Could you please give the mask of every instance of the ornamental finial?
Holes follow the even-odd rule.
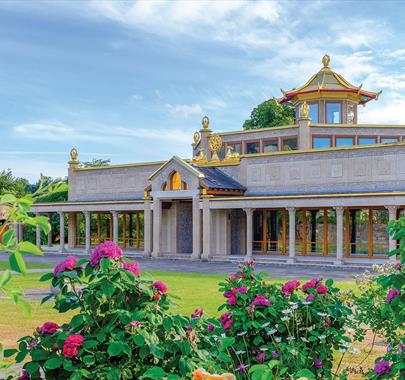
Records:
[[[331,57],[327,54],[325,54],[322,59],[322,62],[324,66],[324,68],[329,68],[330,58]]]
[[[209,130],[209,118],[206,116],[204,116],[202,120],[202,123],[203,129],[207,130],[208,128]]]
[[[306,101],[304,101],[301,106],[300,109],[300,118],[308,118],[309,112],[309,106]]]
[[[73,162],[77,162],[78,154],[78,152],[76,148],[72,148],[70,152],[71,161]]]

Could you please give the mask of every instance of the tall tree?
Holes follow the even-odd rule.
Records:
[[[293,108],[288,105],[280,104],[274,99],[269,99],[260,104],[253,109],[251,113],[250,118],[244,122],[243,127],[246,130],[251,129],[255,129],[268,128],[285,125],[290,125],[294,124],[295,118],[295,112]]]
[[[30,185],[28,179],[14,177],[11,170],[7,169],[0,172],[0,195],[8,194],[12,194],[17,197],[21,197],[27,193]]]

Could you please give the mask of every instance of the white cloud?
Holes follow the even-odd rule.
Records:
[[[390,92],[383,97],[382,95],[377,102],[369,102],[365,108],[359,107],[359,123],[364,124],[364,123],[377,124],[400,124],[405,125],[405,95],[400,93]]]
[[[48,140],[51,141],[58,141],[63,140],[69,138],[73,138],[75,134],[74,128],[58,123],[33,123],[31,124],[22,124],[15,127],[14,130],[17,134],[23,137]]]
[[[131,99],[131,101],[135,103],[136,102],[143,100],[143,97],[140,95],[135,94],[133,95],[132,95],[130,99]]]
[[[165,104],[165,106],[169,111],[171,113],[180,115],[184,117],[188,117],[194,115],[202,115],[203,111],[202,107],[198,104],[194,104],[188,105],[187,104],[179,105]]]

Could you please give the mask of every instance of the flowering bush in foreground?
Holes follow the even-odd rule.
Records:
[[[61,312],[76,310],[77,314],[66,324],[60,326],[52,322],[46,322],[34,332],[33,336],[22,337],[19,342],[19,351],[16,357],[17,362],[25,361],[23,378],[39,379],[42,371],[46,379],[152,379],[161,380],[190,379],[192,373],[206,357],[209,353],[198,349],[198,336],[190,326],[190,319],[167,312],[171,303],[167,293],[167,286],[161,282],[139,278],[139,268],[136,262],[131,263],[123,257],[120,248],[111,241],[95,248],[89,260],[79,260],[69,257],[62,263],[57,265],[54,272],[43,276],[42,281],[52,279],[52,286],[60,288],[60,293],[55,296],[55,308]]]
[[[332,371],[334,350],[341,350],[343,355],[351,341],[344,329],[347,320],[352,311],[342,304],[338,296],[339,290],[333,286],[332,279],[324,282],[320,279],[315,279],[303,284],[296,280],[289,281],[285,284],[271,285],[264,283],[261,274],[254,273],[253,262],[241,266],[241,270],[220,285],[227,302],[219,308],[224,311],[218,322],[210,321],[212,333],[208,339],[212,346],[212,350],[224,369],[236,373],[239,379],[286,379],[304,377],[311,379],[325,379],[334,377]],[[339,373],[339,368],[333,371]]]

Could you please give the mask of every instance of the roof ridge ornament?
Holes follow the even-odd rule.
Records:
[[[330,58],[331,57],[327,54],[325,54],[322,59],[322,61],[324,68],[329,68]]]
[[[209,118],[206,116],[204,116],[202,120],[202,124],[203,130],[208,130],[209,128]]]

